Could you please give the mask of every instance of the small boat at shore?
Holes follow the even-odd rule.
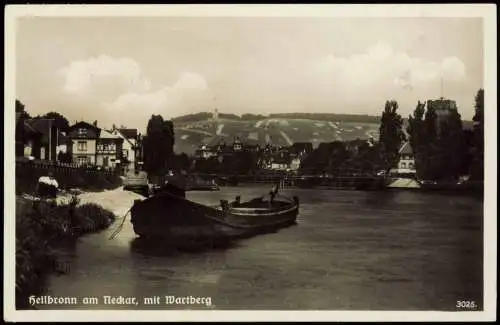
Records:
[[[180,195],[174,194],[169,190],[165,189],[144,200],[135,200],[134,204],[131,209],[131,221],[134,231],[138,236],[149,239],[159,239],[165,242],[186,243],[200,241],[213,243],[219,240],[240,238],[273,231],[294,224],[299,211],[299,201],[297,197],[290,198],[278,195],[273,200],[269,200],[266,196],[256,198],[242,203],[240,197],[236,197],[234,201],[221,200],[219,205],[209,206],[191,201]]]

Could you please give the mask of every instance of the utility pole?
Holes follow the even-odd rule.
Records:
[[[444,84],[443,80],[443,76],[441,73],[440,84],[440,99],[444,99],[443,94],[444,94],[443,89],[444,87],[443,82]]]

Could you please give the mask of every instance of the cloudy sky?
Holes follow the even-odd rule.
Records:
[[[442,96],[456,100],[463,118],[472,119],[474,95],[483,84],[483,44],[482,19],[473,18],[302,18],[251,17],[247,18],[187,17],[156,17],[74,18],[35,17],[19,19],[16,37],[16,97],[25,103],[31,115],[56,110],[71,120],[98,120],[102,126],[114,124],[143,129],[151,114],[160,114],[166,118],[217,108],[227,113],[323,112],[379,115],[387,98],[399,101],[402,116],[406,116],[415,108],[417,101]]]

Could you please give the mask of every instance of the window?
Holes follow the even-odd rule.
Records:
[[[406,168],[406,163],[402,162],[404,163],[401,163],[401,168],[404,169]]]
[[[123,157],[128,157],[128,150],[124,149],[122,153],[123,153]]]
[[[414,163],[411,163],[410,161],[408,168],[410,169],[414,169]]]
[[[87,151],[87,142],[85,141],[78,141],[77,144],[77,150],[83,152]]]
[[[87,130],[83,128],[79,128],[78,131],[78,135],[81,136],[86,136],[87,134]]]

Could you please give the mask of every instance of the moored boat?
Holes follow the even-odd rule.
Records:
[[[204,241],[213,242],[219,239],[231,239],[245,237],[276,230],[295,223],[299,210],[299,200],[296,196],[292,198],[277,196],[272,200],[264,196],[243,203],[238,196],[232,203],[221,199],[220,205],[209,206],[194,202],[173,193],[166,188],[151,197],[144,200],[136,200],[131,210],[131,221],[135,233],[141,237],[179,243],[186,243],[194,241]]]

